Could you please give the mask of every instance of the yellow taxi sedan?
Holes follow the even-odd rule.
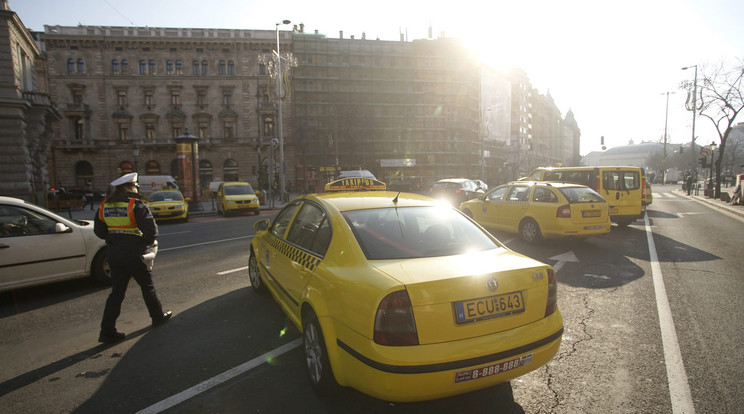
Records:
[[[518,234],[527,242],[535,242],[545,238],[555,238],[568,237],[583,238],[603,235],[611,231],[611,223],[609,212],[609,205],[605,199],[593,190],[583,185],[568,183],[536,181],[518,181],[497,187],[477,199],[461,203],[460,210],[485,227]]]
[[[148,195],[146,201],[148,206],[156,221],[166,221],[170,220],[188,222],[188,205],[182,194],[177,190],[159,190],[153,192]]]
[[[249,253],[249,274],[252,287],[258,292],[269,292],[303,335],[308,377],[313,388],[320,394],[329,394],[342,385],[386,401],[421,401],[470,392],[499,384],[539,368],[552,359],[560,346],[564,320],[557,307],[557,281],[553,267],[512,251],[455,208],[419,194],[365,190],[309,194],[292,201],[271,220],[257,221]]]

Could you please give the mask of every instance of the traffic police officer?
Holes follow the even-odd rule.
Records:
[[[154,244],[158,234],[158,229],[154,219],[147,205],[141,201],[142,195],[138,193],[137,173],[131,173],[122,176],[110,183],[116,189],[101,204],[94,221],[94,231],[98,237],[107,240],[107,259],[111,270],[112,290],[106,302],[102,320],[99,342],[108,343],[117,342],[125,338],[125,334],[117,331],[115,327],[130,278],[134,278],[140,286],[144,301],[151,317],[153,326],[157,326],[167,321],[172,315],[171,311],[164,312],[155,290],[151,272],[142,257],[150,246]]]

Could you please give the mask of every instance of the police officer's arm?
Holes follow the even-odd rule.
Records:
[[[158,227],[148,207],[142,202],[138,201],[135,206],[134,213],[137,223],[138,228],[142,231],[144,240],[148,245],[153,244],[158,235]]]
[[[98,237],[105,240],[109,233],[108,228],[108,226],[100,219],[99,214],[96,214],[94,218],[94,232],[96,235]]]

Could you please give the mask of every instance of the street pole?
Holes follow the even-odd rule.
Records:
[[[683,67],[682,70],[686,70],[691,68],[695,68],[694,77],[693,89],[692,98],[692,106],[688,105],[690,100],[689,95],[686,104],[686,109],[691,110],[693,114],[692,125],[691,153],[692,161],[691,165],[696,166],[695,159],[695,134],[696,112],[698,110],[697,105],[697,65],[691,65],[693,66]]]
[[[668,117],[669,97],[670,93],[675,93],[673,92],[666,92],[666,110],[665,115],[664,140],[663,152],[662,165],[662,184],[666,184],[666,168],[667,146],[667,135]]]
[[[280,181],[279,185],[280,191],[280,197],[282,197],[282,201],[284,201],[285,193],[285,169],[284,146],[282,105],[283,99],[283,90],[282,86],[283,76],[281,65],[281,60],[279,32],[279,26],[283,24],[286,25],[292,22],[289,20],[284,20],[280,23],[276,23],[276,45],[277,75],[276,79],[277,85],[277,93],[278,127],[279,151],[279,176]]]

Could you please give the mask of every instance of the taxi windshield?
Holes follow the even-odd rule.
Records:
[[[250,185],[233,185],[229,186],[224,186],[224,195],[243,195],[254,194],[254,191]]]
[[[371,209],[350,211],[342,213],[346,221],[352,229],[359,244],[368,260],[383,260],[446,256],[462,254],[469,252],[500,248],[501,246],[480,229],[451,207],[414,207]]]
[[[182,201],[183,199],[182,195],[176,191],[170,191],[166,192],[156,192],[151,194],[149,198],[149,202],[170,201]]]

